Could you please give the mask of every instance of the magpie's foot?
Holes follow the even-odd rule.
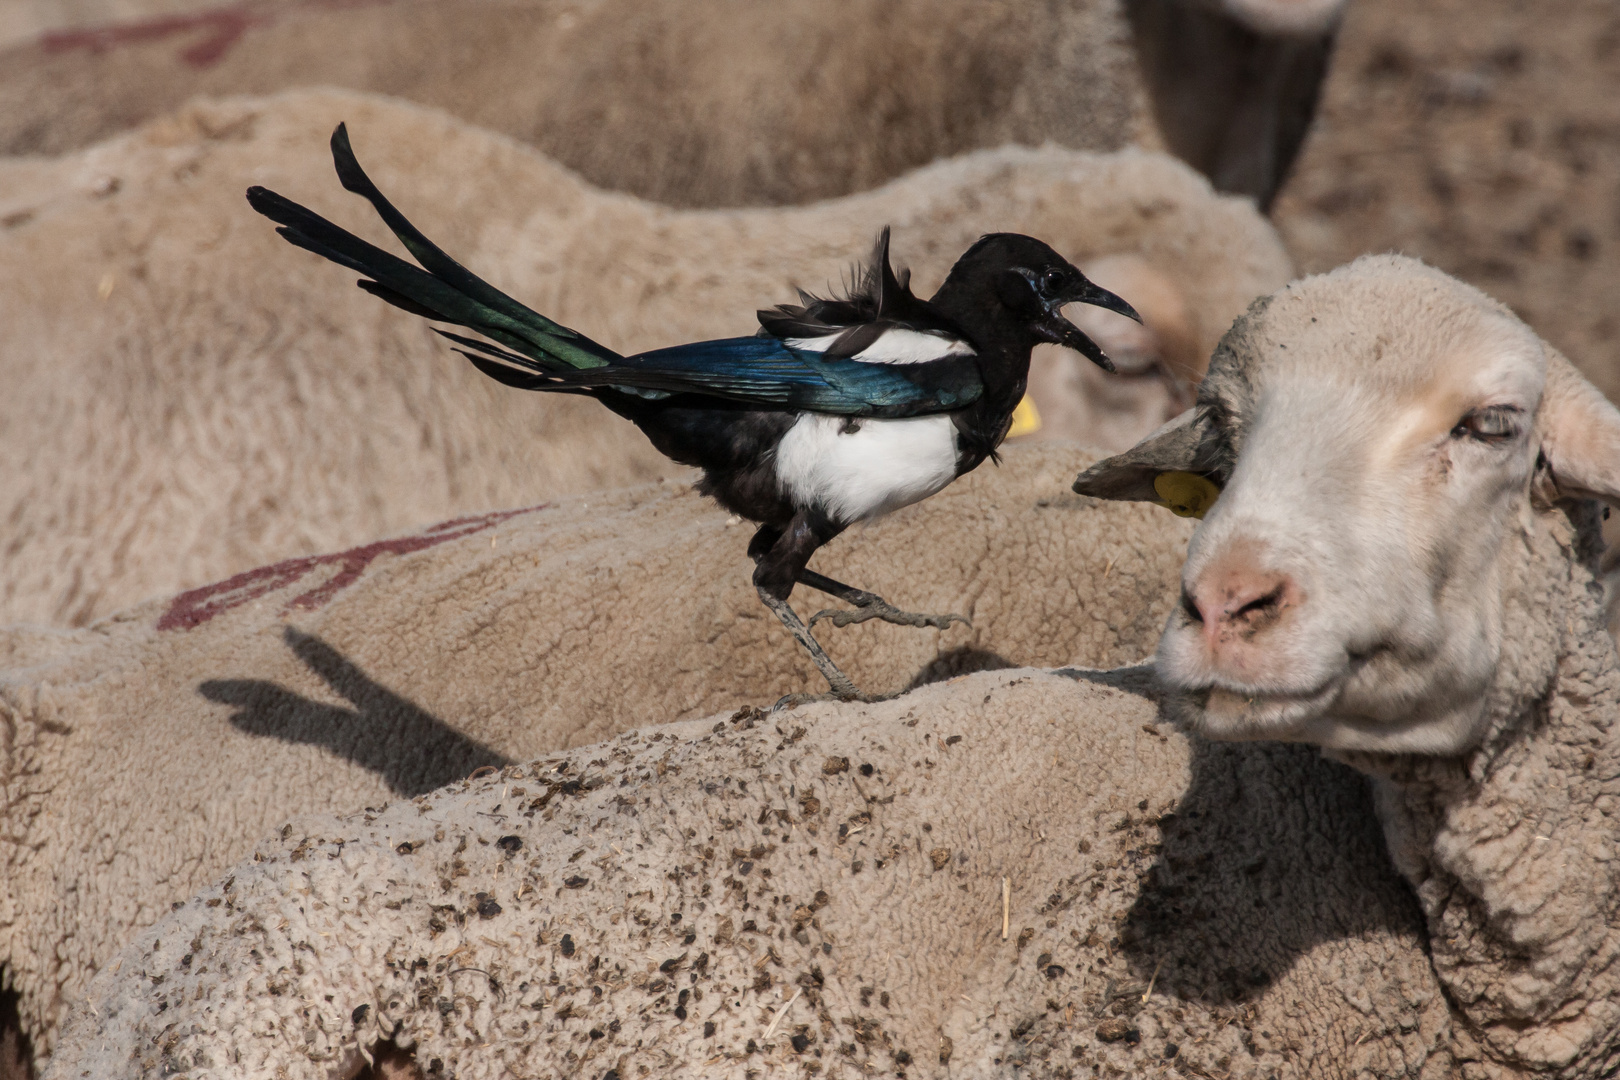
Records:
[[[809,630],[785,601],[777,599],[764,589],[756,587],[761,600],[778,618],[810,656],[830,685],[832,698],[838,700],[855,700],[863,697],[850,679],[842,672],[819,645]]]
[[[876,594],[862,592],[846,598],[857,606],[852,610],[828,609],[820,611],[811,617],[808,626],[812,629],[821,619],[826,619],[839,628],[877,618],[887,622],[903,626],[947,628],[955,621],[971,627],[970,619],[955,613],[940,615],[912,613],[895,608]]]

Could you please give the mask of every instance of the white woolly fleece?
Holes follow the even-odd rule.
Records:
[[[0,819],[0,955],[35,1047],[48,1052],[63,1011],[128,938],[239,859],[293,815],[348,810],[430,790],[485,764],[502,764],[608,738],[627,728],[730,711],[823,685],[808,657],[761,607],[750,580],[747,529],[682,483],[579,496],[248,571],[240,577],[131,609],[91,631],[0,631],[0,788],[11,800]],[[907,513],[851,532],[817,554],[815,568],[916,610],[964,612],[974,624],[935,632],[872,623],[820,633],[827,651],[860,685],[886,691],[995,663],[1118,665],[1150,653],[1173,599],[1189,525],[1152,506],[1094,505],[1064,494],[1083,453],[1070,446],[1009,448],[1000,469],[981,469]]]
[[[1211,747],[1158,728],[1140,678],[1086,678],[1028,669],[981,673],[876,705],[822,705],[775,715],[752,711],[637,732],[360,813],[302,818],[133,941],[98,977],[41,1080],[109,1080],[180,1073],[248,1080],[323,1080],[359,1069],[361,1051],[388,1037],[411,1048],[423,1073],[477,1080],[564,1075],[728,1079],[813,1073],[821,1078],[1136,1075],[1146,1063],[1239,1080],[1455,1075],[1448,1008],[1423,949],[1423,927],[1380,846],[1360,779],[1296,746]]]

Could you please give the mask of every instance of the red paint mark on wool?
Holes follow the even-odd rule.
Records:
[[[206,68],[220,61],[250,26],[267,21],[265,17],[238,6],[185,15],[168,16],[127,24],[45,33],[41,43],[47,54],[82,49],[99,54],[121,45],[160,40],[178,34],[199,31],[203,36],[180,53],[180,58],[193,67]]]
[[[313,571],[325,567],[336,567],[336,572],[315,587],[292,598],[283,610],[315,610],[330,601],[334,596],[359,579],[368,566],[382,554],[405,555],[479,533],[517,515],[543,509],[547,504],[537,506],[463,517],[440,523],[417,535],[375,542],[337,553],[291,559],[240,573],[226,580],[187,591],[177,596],[155,626],[159,630],[192,629],[220,614],[297,583]]]
[[[243,3],[187,14],[167,16],[107,26],[46,32],[39,41],[47,54],[79,50],[100,54],[122,45],[159,41],[177,35],[200,32],[200,38],[180,52],[180,59],[194,68],[208,68],[221,61],[248,29],[273,23],[287,8],[260,3]],[[296,7],[324,9],[342,9],[369,6],[391,0],[308,0]]]

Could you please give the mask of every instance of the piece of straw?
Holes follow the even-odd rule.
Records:
[[[764,1034],[763,1039],[769,1039],[775,1032],[778,1026],[789,1010],[802,994],[804,988],[800,987],[795,993],[777,1012]]]
[[[1140,999],[1143,1004],[1147,1003],[1152,993],[1157,977],[1162,967],[1163,962],[1162,958],[1156,965],[1146,990]]]

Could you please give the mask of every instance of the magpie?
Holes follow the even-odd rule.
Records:
[[[257,185],[246,192],[249,203],[291,243],[364,275],[358,287],[408,312],[476,332],[481,338],[434,328],[484,374],[512,388],[592,396],[639,428],[665,456],[703,471],[699,489],[727,510],[759,525],[747,548],[757,594],[813,659],[838,698],[862,696],[811,635],[822,617],[839,627],[876,618],[901,625],[945,628],[962,616],[913,614],[807,568],[812,555],[856,521],[870,520],[933,495],[996,454],[1024,392],[1033,345],[1047,341],[1075,349],[1108,371],[1114,367],[1100,348],[1059,312],[1069,302],[1097,305],[1141,321],[1129,303],[1094,284],[1044,242],[1011,232],[984,235],[962,255],[932,298],[921,300],[890,266],[888,228],[844,295],[825,300],[800,291],[799,302],[760,311],[757,335],[687,344],[625,356],[548,319],[476,277],[426,238],[382,194],[360,167],[341,123],[330,143],[342,187],[366,198],[421,268],[359,238],[295,202]],[[821,611],[806,625],[786,601],[799,583],[851,604],[853,610]]]

